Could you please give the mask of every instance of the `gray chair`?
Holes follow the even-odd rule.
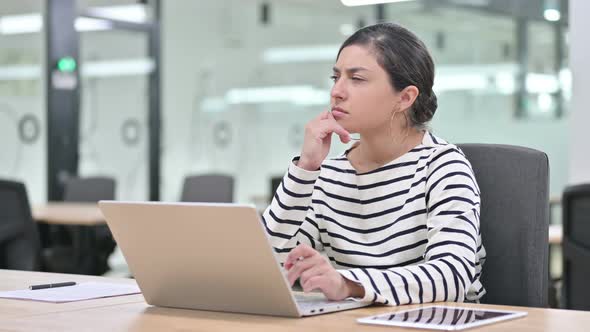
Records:
[[[0,269],[33,270],[38,270],[40,266],[40,242],[35,222],[33,220],[26,190],[25,185],[19,182],[4,180],[0,180]]]
[[[116,244],[107,225],[89,226],[59,226],[51,225],[50,230],[51,247],[59,250],[64,256],[59,261],[66,264],[52,264],[54,267],[52,272],[59,272],[100,275],[109,270],[108,258],[115,248]],[[66,180],[64,186],[64,202],[96,203],[100,200],[115,200],[115,181],[112,177],[73,177]]]
[[[64,192],[64,201],[69,202],[97,202],[100,200],[113,200],[115,197],[115,179],[108,177],[72,177],[65,181]]]
[[[181,197],[181,201],[186,202],[200,202],[223,203],[229,203],[233,202],[234,181],[233,176],[216,174],[205,174],[203,175],[187,176],[184,181]]]
[[[567,187],[564,191],[562,198],[563,226],[563,238],[562,242],[563,250],[563,284],[562,299],[563,307],[567,309],[584,310],[590,310],[590,289],[588,286],[588,280],[590,280],[590,184],[583,184]]]
[[[549,168],[547,155],[540,151],[516,146],[477,144],[463,144],[458,145],[471,163],[481,191],[481,213],[480,220],[482,239],[488,256],[483,267],[482,282],[488,293],[482,298],[482,303],[539,307],[546,307],[548,303],[548,242],[549,208],[548,190]]]

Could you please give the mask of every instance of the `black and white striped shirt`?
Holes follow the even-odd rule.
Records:
[[[479,279],[486,253],[481,240],[479,222],[480,200],[479,189],[470,164],[460,149],[426,131],[422,143],[398,158],[370,172],[358,173],[349,162],[346,155],[324,160],[319,171],[308,171],[291,164],[269,207],[264,212],[263,221],[279,260],[283,262],[288,252],[299,243],[306,243],[328,256],[333,266],[346,278],[361,284],[365,290],[364,300],[394,305],[443,301],[474,301],[486,293]]]

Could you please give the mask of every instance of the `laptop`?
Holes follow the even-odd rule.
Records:
[[[368,306],[372,304],[353,300],[329,301],[320,293],[293,292],[287,281],[285,272],[276,259],[263,225],[254,206],[234,204],[212,203],[176,203],[100,201],[99,206],[113,235],[123,254],[148,304],[156,306],[293,317],[308,316]]]

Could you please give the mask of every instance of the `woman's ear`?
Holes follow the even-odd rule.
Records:
[[[400,107],[402,110],[406,110],[412,107],[412,106],[419,94],[419,90],[416,86],[410,85],[409,85],[400,92],[400,97],[399,104],[400,102]]]

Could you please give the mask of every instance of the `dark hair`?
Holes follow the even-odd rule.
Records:
[[[377,61],[388,74],[392,85],[398,92],[411,85],[418,87],[419,94],[408,113],[411,127],[424,128],[432,118],[437,108],[437,98],[432,89],[434,81],[434,63],[424,43],[413,33],[397,24],[391,23],[380,23],[359,29],[343,43],[338,52],[338,57],[344,48],[351,45],[363,45],[371,47],[376,54]]]

